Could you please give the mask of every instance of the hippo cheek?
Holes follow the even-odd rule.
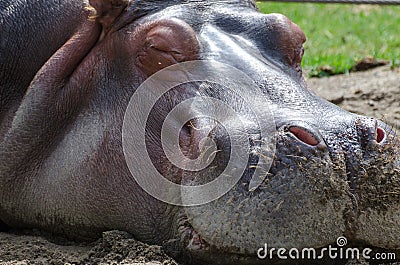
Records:
[[[189,24],[179,19],[162,19],[142,26],[144,33],[141,33],[144,35],[142,44],[137,53],[137,58],[136,65],[148,76],[149,76],[164,68],[180,62],[194,60],[198,59],[199,49],[199,43],[197,39],[196,34]]]

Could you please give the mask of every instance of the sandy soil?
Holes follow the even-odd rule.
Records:
[[[24,265],[31,264],[46,265],[50,264],[54,265],[69,264],[110,264],[115,265],[119,264],[124,265],[170,265],[177,264],[173,259],[164,254],[160,246],[150,246],[137,241],[132,236],[125,232],[117,231],[112,231],[104,232],[102,238],[95,242],[89,243],[83,243],[71,242],[58,238],[43,237],[38,231],[15,231],[6,233],[0,233],[0,264],[9,265]]]
[[[363,72],[352,73],[349,75],[340,75],[327,78],[312,78],[307,80],[308,85],[321,96],[349,111],[356,113],[378,118],[399,129],[400,127],[400,68],[392,69],[386,66]]]
[[[12,232],[0,233],[0,264],[124,264],[143,264],[152,265],[165,264],[178,264],[162,252],[159,246],[149,246],[135,240],[127,233],[116,231],[105,232],[102,238],[92,243],[79,243],[56,239],[46,239],[36,231],[24,231]],[[307,80],[311,87],[320,95],[350,111],[379,118],[398,128],[400,124],[400,69],[392,70],[388,67],[381,67],[370,71],[354,73],[347,75],[318,79]],[[366,262],[352,261],[347,264],[369,264]]]

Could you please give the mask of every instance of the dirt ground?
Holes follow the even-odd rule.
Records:
[[[307,80],[308,85],[321,96],[347,110],[354,113],[375,117],[399,129],[400,127],[400,68],[396,68],[392,70],[388,65],[363,72],[356,72],[349,75],[339,75],[327,78],[311,78]]]
[[[15,265],[30,264],[129,264],[142,265],[177,264],[174,260],[165,255],[160,247],[146,245],[135,240],[127,233],[116,231],[105,232],[102,238],[95,242],[88,244],[72,242],[56,239],[47,240],[36,231],[16,231],[5,233],[0,233],[0,264],[11,264]],[[399,129],[400,121],[400,69],[392,70],[388,67],[382,67],[365,72],[352,73],[352,74],[319,79],[309,79],[308,83],[318,94],[332,102],[350,111],[379,118]],[[369,264],[365,262],[352,261],[347,264]]]

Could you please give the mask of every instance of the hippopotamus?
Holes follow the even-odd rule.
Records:
[[[400,144],[392,127],[376,119],[350,113],[317,96],[307,85],[302,74],[301,64],[306,38],[300,27],[281,14],[260,14],[253,0],[88,0],[59,0],[15,1],[3,0],[0,4],[0,123],[0,219],[3,226],[17,228],[34,228],[77,240],[94,240],[107,230],[125,230],[141,241],[162,246],[171,255],[185,264],[266,264],[274,261],[258,258],[257,251],[266,244],[272,248],[321,248],[335,244],[338,237],[346,237],[349,245],[394,250],[400,250]],[[178,198],[176,202],[169,203],[154,197],[138,183],[137,175],[146,174],[130,164],[124,145],[124,121],[132,99],[142,85],[163,71],[165,79],[183,76],[175,66],[202,61],[215,61],[211,68],[223,63],[244,74],[261,93],[245,101],[223,84],[238,85],[242,95],[251,89],[219,73],[220,82],[200,80],[178,84],[156,99],[157,103],[146,118],[145,148],[154,166],[166,180],[181,186],[193,187],[211,182],[222,172],[233,154],[229,138],[234,135],[220,123],[201,113],[208,109],[189,101],[185,112],[199,115],[178,128],[179,148],[186,157],[196,159],[202,152],[205,138],[212,140],[217,150],[208,156],[214,158],[208,168],[193,170],[178,167],[168,159],[161,140],[163,122],[179,103],[201,94],[217,99],[238,112],[240,117],[230,117],[226,124],[240,125],[245,134],[240,138],[249,144],[245,167],[238,180],[228,191],[206,203],[184,203],[190,194]],[[254,186],[254,175],[261,160],[269,161],[268,170],[258,172],[260,179]],[[266,113],[258,123],[254,121],[254,106]],[[262,124],[267,124],[267,138],[260,135]],[[147,102],[146,98],[132,107],[140,109]],[[144,95],[150,97],[153,87],[147,85]],[[274,146],[263,144],[268,137]],[[140,161],[140,154],[134,157]]]

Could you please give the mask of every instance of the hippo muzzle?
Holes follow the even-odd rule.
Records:
[[[301,65],[305,36],[301,29],[287,18],[278,14],[262,15],[251,1],[126,1],[90,0],[95,13],[89,21],[78,19],[81,29],[46,62],[28,87],[18,87],[18,94],[25,93],[9,111],[1,113],[0,150],[0,220],[11,227],[35,227],[75,238],[97,238],[101,232],[112,229],[126,230],[142,241],[162,245],[170,254],[186,263],[203,264],[263,264],[274,261],[257,260],[257,250],[265,244],[275,248],[320,248],[334,244],[339,237],[345,236],[353,246],[368,246],[392,250],[400,250],[400,142],[393,129],[382,121],[349,113],[319,97],[309,89],[302,76]],[[250,146],[244,155],[244,167],[239,179],[228,191],[207,203],[184,205],[188,197],[178,195],[175,203],[165,203],[148,194],[138,182],[136,176],[148,173],[130,164],[124,144],[126,133],[139,132],[134,125],[131,132],[124,129],[129,110],[141,109],[152,96],[157,104],[149,107],[150,114],[146,118],[143,145],[146,151],[132,157],[139,165],[147,153],[158,172],[175,185],[192,187],[209,183],[220,176],[231,160],[234,147],[230,139],[238,133],[245,133],[237,138]],[[168,159],[162,143],[163,122],[178,104],[199,95],[219,100],[239,114],[239,118],[227,117],[225,121],[230,127],[210,117],[210,111],[223,117],[218,109],[188,105],[184,112],[198,117],[182,123],[172,120],[172,128],[178,128],[177,145],[189,162],[201,156],[207,139],[211,140],[216,150],[205,154],[211,159],[209,167],[198,170],[188,170],[177,166]],[[150,85],[137,105],[129,105],[145,83],[172,67],[195,61],[216,62],[210,65],[211,72],[223,63],[250,79],[248,86],[236,81],[237,76],[216,75],[222,80],[194,80],[177,85],[160,97],[155,97]],[[239,86],[239,94],[257,95],[249,102],[231,91],[228,84]],[[167,194],[172,192],[160,182],[150,184]],[[164,81],[169,82],[179,73],[170,72]],[[254,117],[264,109],[265,119],[258,120]],[[267,161],[269,167],[258,170],[261,161]],[[253,181],[256,173],[262,177],[256,186]],[[267,130],[267,139],[261,135],[263,125]],[[188,67],[182,76],[190,76],[192,70]],[[254,86],[259,94],[251,94]],[[134,147],[140,143],[131,141]]]

